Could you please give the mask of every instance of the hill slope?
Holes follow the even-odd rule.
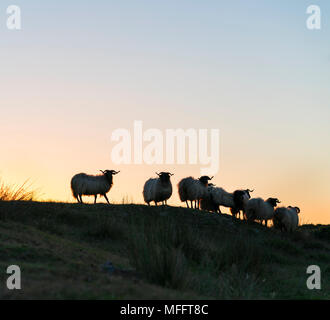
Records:
[[[0,202],[0,271],[0,299],[226,299],[330,299],[330,226],[304,225],[295,234],[283,234],[256,224],[249,224],[233,219],[227,215],[217,215],[183,208],[169,207],[149,207],[141,205],[87,205],[60,203],[18,202]],[[22,275],[22,290],[8,290],[6,286],[6,268],[13,264],[20,266]],[[322,290],[308,290],[306,286],[308,265],[318,265],[321,269]]]

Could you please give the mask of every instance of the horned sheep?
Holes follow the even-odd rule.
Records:
[[[300,211],[299,207],[294,207],[291,206],[287,207],[280,207],[276,209],[274,214],[273,221],[274,227],[283,231],[292,232],[296,230],[298,226],[299,222],[299,218],[298,215]]]
[[[234,217],[238,216],[236,215],[238,214],[240,219],[241,210],[242,211],[243,217],[244,219],[246,215],[246,206],[250,198],[251,198],[250,193],[251,192],[255,191],[253,190],[247,189],[245,190],[238,190],[234,191],[233,196],[234,203],[234,207],[231,208],[231,212]]]
[[[109,205],[110,203],[106,195],[112,187],[113,183],[113,176],[119,173],[121,171],[109,170],[100,170],[102,173],[102,175],[90,175],[83,173],[79,173],[72,177],[71,182],[71,188],[73,196],[79,203],[83,203],[82,199],[82,195],[89,196],[94,196],[94,205],[97,199],[97,195],[105,196],[104,197]]]
[[[210,186],[208,188],[208,193],[206,197],[201,201],[201,208],[204,210],[217,212],[221,213],[220,206],[226,207],[230,208],[232,214],[236,217],[237,214],[240,213],[240,210],[244,210],[245,205],[250,198],[250,192],[254,191],[249,189],[243,190],[237,190],[232,193],[228,192],[222,188],[218,187]]]
[[[257,220],[265,221],[265,225],[267,226],[267,224],[268,220],[273,219],[274,213],[274,209],[280,201],[276,198],[269,198],[265,201],[261,198],[255,198],[249,200],[246,205],[246,216],[248,220],[248,221],[252,221]]]
[[[206,176],[202,176],[198,179],[194,179],[193,177],[188,177],[181,180],[178,185],[178,190],[180,199],[182,202],[186,202],[187,207],[189,208],[188,200],[191,204],[191,208],[193,208],[193,202],[195,203],[194,207],[199,209],[200,200],[204,198],[207,194],[208,181],[213,179],[213,177]]]
[[[158,178],[151,178],[146,181],[143,190],[143,194],[144,200],[149,206],[151,201],[154,201],[155,205],[156,205],[156,207],[158,202],[162,202],[163,204],[167,204],[167,200],[171,197],[172,193],[172,185],[170,179],[170,177],[174,174],[167,172],[159,172],[161,173],[156,173],[158,176]]]

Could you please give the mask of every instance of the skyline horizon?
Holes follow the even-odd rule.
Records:
[[[122,171],[115,179],[109,198],[120,202],[123,196],[142,202],[143,183],[157,171],[174,171],[173,195],[168,204],[179,203],[176,187],[178,177],[200,176],[200,167],[219,167],[214,179],[217,185],[230,192],[242,188],[250,188],[263,198],[275,196],[285,204],[300,206],[303,221],[330,223],[330,105],[330,18],[330,2],[322,0],[313,3],[320,7],[322,19],[314,30],[308,27],[313,23],[309,0],[301,0],[268,2],[236,0],[229,2],[209,0],[193,3],[189,0],[158,2],[149,0],[133,1],[98,0],[92,3],[78,0],[50,2],[35,0],[25,1],[19,0],[14,4],[20,7],[21,21],[20,30],[8,30],[4,18],[0,33],[2,66],[0,104],[0,134],[2,138],[0,162],[0,179],[9,184],[22,184],[27,178],[50,199],[71,201],[70,180],[73,175],[80,172],[95,174],[101,169],[114,169]],[[181,149],[185,164],[167,164],[166,160],[174,159],[174,155],[166,152],[166,130],[192,130],[196,145],[189,150],[187,146]],[[141,164],[117,164],[111,154],[116,142],[111,139],[116,129],[124,129],[131,134],[131,160],[142,160]],[[200,129],[219,130],[218,155],[215,147],[212,157],[211,138],[200,144]],[[143,121],[143,149],[134,149],[134,145],[141,145],[141,141],[133,142],[134,121]],[[198,152],[200,146],[205,147],[205,166]],[[8,4],[1,3],[0,10],[5,15]],[[156,142],[161,135],[164,142]],[[191,164],[189,152],[193,153]],[[155,129],[153,138],[151,129]]]

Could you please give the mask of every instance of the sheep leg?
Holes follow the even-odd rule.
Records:
[[[109,205],[110,203],[106,195],[107,194],[103,194],[103,195],[106,200]]]
[[[96,204],[97,196],[98,195],[94,195],[95,199],[94,200],[94,204]]]
[[[157,206],[157,202],[155,201],[154,200],[155,206]]]
[[[81,194],[77,195],[80,197],[80,203],[83,203],[82,196]]]
[[[188,209],[189,207],[189,205],[187,200],[185,201],[186,203]]]
[[[193,202],[194,201],[190,200],[191,204],[191,208],[195,208],[193,206]]]

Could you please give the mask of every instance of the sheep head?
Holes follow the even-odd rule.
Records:
[[[282,203],[276,198],[268,198],[266,202],[268,202],[272,207],[276,207],[278,203]]]
[[[167,172],[163,172],[157,173],[156,171],[156,173],[161,181],[162,183],[166,183],[170,181],[170,177],[174,175],[174,174]]]
[[[211,178],[208,176],[202,176],[198,179],[203,185],[208,186],[208,181],[213,179],[213,175]]]
[[[99,170],[103,173],[107,180],[110,185],[114,184],[113,183],[113,175],[115,175],[119,173],[121,171],[109,170]]]
[[[109,170],[103,170],[105,171],[101,170],[100,170],[103,174],[107,175],[108,174],[115,175],[119,173],[121,171]]]
[[[248,197],[249,200],[251,198],[250,193],[254,191],[254,188],[253,190],[247,189],[246,188],[245,192]]]

